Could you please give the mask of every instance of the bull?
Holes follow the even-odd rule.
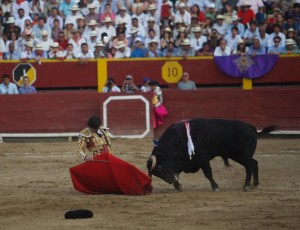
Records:
[[[186,121],[177,122],[166,129],[155,146],[150,157],[147,162],[147,167],[149,176],[154,175],[173,185],[177,190],[181,191],[182,187],[179,181],[179,175],[181,172],[190,173],[195,173],[201,168],[205,176],[210,182],[213,191],[218,191],[219,187],[213,178],[212,171],[210,164],[210,160],[217,156],[222,158],[226,166],[230,166],[228,158],[244,166],[246,173],[245,183],[243,188],[246,192],[250,187],[251,179],[253,175],[253,186],[256,187],[259,185],[258,162],[253,157],[257,144],[257,136],[268,133],[275,130],[275,126],[268,126],[258,133],[254,126],[245,122],[237,120],[213,119],[203,119],[199,118]]]

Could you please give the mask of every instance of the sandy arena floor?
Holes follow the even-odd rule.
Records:
[[[76,142],[34,143],[10,143],[0,144],[0,173],[1,177],[0,192],[0,229],[26,230],[63,229],[196,229],[281,229],[300,229],[300,139],[285,139],[274,138],[259,140],[255,158],[259,161],[260,173],[260,185],[257,190],[243,192],[242,187],[245,176],[244,169],[239,165],[231,161],[233,168],[226,169],[221,159],[217,158],[211,161],[215,180],[219,183],[221,190],[217,193],[211,192],[210,184],[201,171],[195,174],[180,174],[184,192],[178,192],[170,185],[155,177],[152,182],[154,189],[152,195],[142,196],[104,195],[88,195],[79,193],[73,188],[68,169],[80,163],[76,156]],[[145,163],[152,149],[151,140],[133,140],[115,139],[113,143],[116,156],[131,163],[146,172]],[[78,220],[64,220],[64,213],[69,210],[81,208],[93,210],[94,217],[90,219]]]

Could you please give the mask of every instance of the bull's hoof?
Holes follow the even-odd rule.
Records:
[[[244,186],[243,189],[244,192],[246,192],[250,190],[250,187],[248,186]]]
[[[182,190],[182,185],[177,181],[173,183],[173,185],[176,190],[181,192]]]
[[[214,192],[219,192],[220,189],[219,188],[215,188],[211,190]]]

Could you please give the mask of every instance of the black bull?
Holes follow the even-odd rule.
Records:
[[[237,120],[211,119],[192,119],[187,122],[189,122],[191,138],[194,145],[195,153],[190,159],[188,152],[188,140],[186,128],[184,121],[176,123],[167,128],[160,138],[157,146],[155,146],[149,159],[147,165],[149,175],[154,175],[173,185],[177,190],[181,190],[181,186],[178,180],[178,176],[182,171],[186,173],[195,173],[201,168],[206,178],[210,181],[213,191],[216,191],[220,188],[213,178],[212,171],[209,161],[217,156],[221,156],[226,166],[229,166],[228,159],[235,161],[245,167],[246,173],[246,177],[244,187],[246,191],[250,186],[250,182],[253,174],[253,186],[259,185],[258,168],[258,162],[253,157],[257,143],[257,136],[261,134],[268,133],[274,130],[275,126],[268,126],[258,133],[255,127],[247,123]]]

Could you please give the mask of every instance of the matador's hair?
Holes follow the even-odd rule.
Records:
[[[100,127],[101,123],[101,119],[97,116],[93,116],[89,118],[87,124],[87,126],[91,128],[98,129]]]

